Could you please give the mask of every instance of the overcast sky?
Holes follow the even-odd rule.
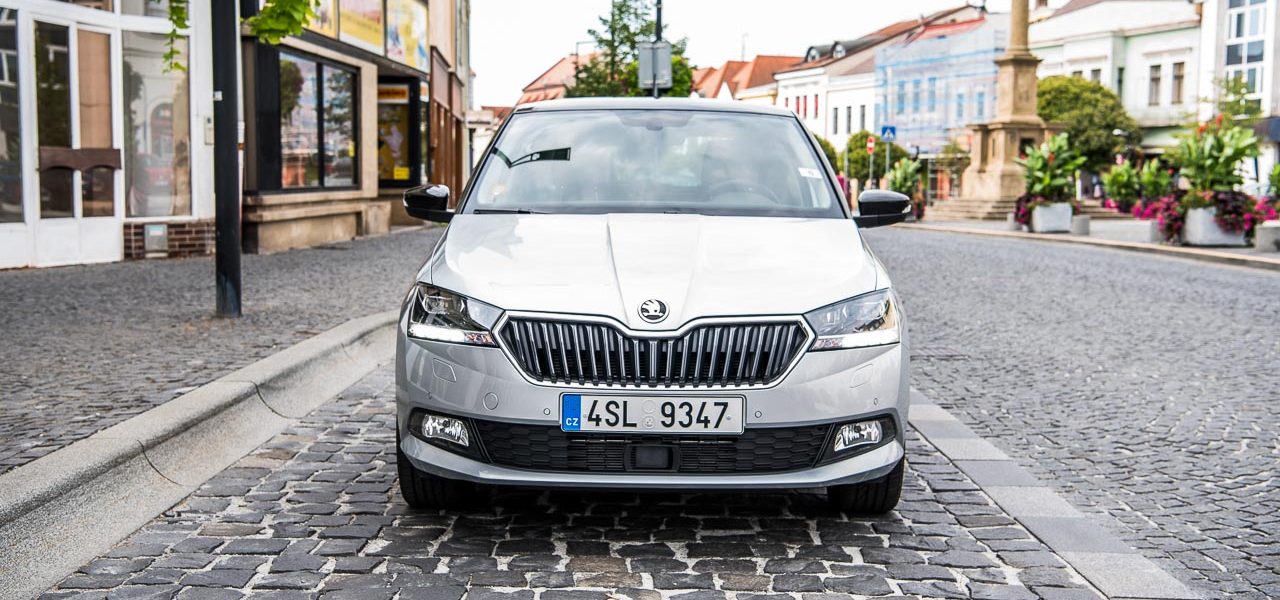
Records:
[[[893,22],[961,4],[964,0],[664,0],[664,36],[672,38],[688,37],[688,57],[698,66],[720,65],[727,60],[740,58],[744,34],[747,57],[757,54],[801,54],[810,45],[830,40],[854,38]],[[476,73],[475,100],[477,105],[511,105],[518,99],[521,89],[562,57],[573,52],[576,41],[590,41],[586,31],[597,24],[597,16],[607,13],[610,0],[471,0],[472,64]],[[994,11],[1008,11],[1010,0],[990,0],[987,7]],[[582,44],[583,53],[589,50],[590,44]]]

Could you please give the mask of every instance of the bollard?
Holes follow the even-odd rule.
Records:
[[[1090,234],[1090,215],[1074,215],[1072,219],[1070,231],[1071,235],[1086,236]]]
[[[1280,221],[1266,221],[1259,224],[1254,231],[1254,243],[1255,249],[1261,252],[1280,252]]]
[[[1006,226],[1009,231],[1022,231],[1022,225],[1017,222],[1015,213],[1009,212],[1006,217]]]

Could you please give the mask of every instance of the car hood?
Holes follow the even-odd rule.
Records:
[[[695,318],[711,316],[795,315],[875,289],[877,269],[851,220],[710,216],[683,214],[530,215],[456,215],[421,276],[433,284],[509,310],[599,315],[615,318],[635,330],[672,330]],[[649,299],[662,300],[670,314],[659,323],[650,324],[639,317],[639,305]]]

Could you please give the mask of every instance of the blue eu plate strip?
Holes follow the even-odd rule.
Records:
[[[566,394],[562,396],[561,417],[561,422],[562,430],[567,431],[581,431],[581,396],[577,394]]]

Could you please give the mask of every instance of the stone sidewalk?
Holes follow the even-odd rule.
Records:
[[[468,511],[412,513],[395,489],[393,380],[389,366],[378,371],[207,483],[191,497],[49,591],[44,599],[165,598],[233,600],[242,597],[402,600],[432,598],[579,600],[680,598],[684,600],[912,596],[950,598],[1083,600],[1100,597],[1077,572],[998,507],[978,486],[919,436],[910,434],[905,494],[898,510],[883,518],[855,519],[830,510],[816,493],[681,494],[670,493],[502,491]]]
[[[1150,221],[1123,219],[1109,219],[1091,220],[1089,236],[1062,233],[1048,234],[1029,233],[1023,230],[1011,230],[1005,221],[968,220],[962,221],[935,221],[927,220],[899,225],[900,229],[938,231],[1014,239],[1022,239],[1093,246],[1171,256],[1189,259],[1276,270],[1280,270],[1280,251],[1259,249],[1253,246],[1239,247],[1199,247],[1168,244],[1151,240]]]
[[[0,328],[6,339],[0,350],[0,390],[0,474],[176,397],[191,389],[355,317],[397,308],[417,269],[425,261],[442,229],[413,228],[389,235],[270,255],[251,255],[243,257],[244,317],[233,321],[214,317],[213,258],[149,261],[0,272]]]

